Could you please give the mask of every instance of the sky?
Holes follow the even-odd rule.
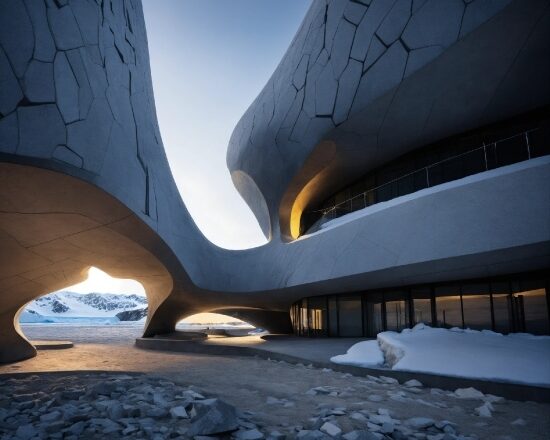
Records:
[[[195,222],[208,239],[219,246],[231,249],[242,249],[262,245],[266,240],[254,216],[233,186],[226,164],[226,151],[233,128],[268,80],[286,51],[312,0],[143,0],[156,108],[162,137],[170,166],[180,193]],[[142,286],[138,281],[113,278],[96,268],[90,268],[87,281],[62,289],[82,293],[146,294]],[[213,322],[217,318],[210,313],[194,317],[193,322]]]
[[[160,129],[170,166],[183,199],[197,225],[208,239],[219,246],[231,249],[242,249],[262,245],[266,240],[252,213],[233,186],[226,164],[226,151],[231,133],[240,118],[265,85],[284,54],[304,17],[312,0],[143,0],[143,4],[148,37],[154,93]]]
[[[141,296],[145,296],[145,291],[141,283],[130,279],[122,279],[114,278],[97,268],[91,267],[88,272],[88,276],[87,280],[72,286],[62,289],[68,291],[84,294],[91,293],[133,294],[136,294]]]

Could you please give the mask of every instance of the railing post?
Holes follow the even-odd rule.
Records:
[[[483,141],[484,158],[485,164],[485,168],[487,172],[488,169],[488,164],[487,157],[486,146],[484,142]]]
[[[427,187],[430,187],[429,176],[429,168],[427,167],[425,167],[426,173],[426,177]]]
[[[525,138],[527,149],[528,155],[528,159],[532,159],[531,158],[530,146],[528,133],[526,130],[525,134]]]

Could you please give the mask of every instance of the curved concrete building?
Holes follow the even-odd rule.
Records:
[[[269,242],[261,247],[234,252],[216,247],[199,232],[180,197],[168,165],[156,119],[143,14],[139,0],[15,0],[0,3],[0,362],[32,357],[36,351],[19,330],[18,313],[29,300],[83,280],[90,265],[116,276],[136,279],[144,285],[150,303],[145,336],[171,332],[180,318],[208,310],[233,315],[275,332],[339,336],[371,335],[382,329],[397,329],[419,322],[548,334],[550,246],[550,82],[550,3],[545,0],[352,0],[314,1],[278,69],[237,125],[230,141],[227,160],[234,183],[255,214]]]

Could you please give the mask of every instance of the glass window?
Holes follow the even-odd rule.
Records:
[[[418,298],[413,300],[414,312],[414,324],[423,323],[428,325],[432,325],[431,308],[431,299],[422,299]]]
[[[329,331],[329,335],[334,337],[338,336],[338,305],[336,297],[330,297],[328,301],[329,311],[328,309]]]
[[[491,312],[490,295],[463,295],[462,298],[464,314],[464,324],[466,328],[479,330],[484,329],[492,329]]]
[[[408,298],[408,292],[404,290],[399,290],[397,291],[388,291],[384,293],[386,316],[386,330],[399,331],[405,328],[410,328]]]
[[[326,297],[315,297],[309,298],[308,304],[308,308],[310,332],[310,336],[325,336],[327,331],[327,318],[326,301]]]
[[[501,333],[508,333],[512,331],[511,326],[511,301],[509,283],[505,282],[491,282],[491,287],[493,302],[493,311],[495,324],[494,331]]]
[[[532,131],[528,134],[529,139],[530,151],[531,157],[537,157],[550,154],[550,124],[547,123],[536,129]]]
[[[492,328],[490,289],[488,283],[481,283],[479,284],[468,284],[462,286],[462,302],[464,318],[464,323],[465,327],[478,330]]]
[[[361,296],[350,297],[339,297],[339,335],[343,337],[355,337],[363,335],[362,316],[362,311]]]
[[[458,286],[442,286],[435,289],[436,302],[437,322],[437,326],[446,328],[457,327],[463,327],[460,293],[460,290]]]
[[[308,335],[309,333],[308,315],[307,310],[307,299],[303,299],[302,302],[300,310],[300,334],[304,336]]]
[[[548,311],[546,299],[546,292],[544,288],[539,289],[514,293],[514,297],[518,299],[520,310],[523,309],[519,315],[523,317],[524,325],[524,331],[533,334],[547,334],[549,329],[548,316]]]
[[[524,136],[514,136],[506,140],[498,141],[495,148],[497,166],[503,166],[529,159],[528,158],[528,152],[526,140]]]
[[[390,301],[386,302],[386,320],[387,330],[398,331],[409,327],[409,323],[408,302],[404,300],[399,301]]]
[[[422,323],[429,325],[432,325],[431,307],[431,291],[430,287],[416,287],[411,289],[411,295],[413,303],[413,324]]]
[[[368,293],[365,298],[365,315],[366,331],[366,335],[370,337],[376,337],[376,335],[384,330],[383,326],[382,307],[382,295],[379,293]]]

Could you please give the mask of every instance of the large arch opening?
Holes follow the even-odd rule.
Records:
[[[169,251],[157,235],[134,213],[113,197],[96,187],[72,176],[31,166],[2,163],[0,169],[0,362],[10,362],[34,356],[37,352],[25,337],[19,325],[19,316],[22,308],[34,299],[82,282],[87,278],[89,267],[96,267],[116,278],[132,279],[142,284],[148,299],[148,315],[145,328],[153,327],[156,333],[172,330],[175,322],[151,325],[153,316],[175,288],[173,279],[165,265],[171,258]]]
[[[23,307],[18,315],[19,323],[23,333],[36,346],[41,344],[43,340],[51,340],[83,342],[90,340],[97,342],[105,338],[112,340],[114,336],[119,342],[130,341],[142,335],[147,317],[148,305],[145,289],[137,280],[116,278],[95,267],[90,267],[87,272],[87,279],[82,282],[42,296],[31,301]],[[107,333],[98,330],[106,326],[113,327],[113,331]]]

